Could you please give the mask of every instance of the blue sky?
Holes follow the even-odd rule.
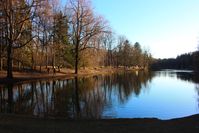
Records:
[[[105,17],[109,21],[110,25],[115,33],[119,35],[123,35],[127,37],[132,43],[139,42],[144,48],[149,49],[153,56],[157,58],[166,58],[175,57],[180,54],[189,52],[197,50],[197,46],[199,43],[199,0],[91,0],[96,13],[101,15]]]
[[[95,11],[100,14],[104,16],[109,22],[112,27],[116,33],[124,35],[133,43],[137,41],[144,47],[150,50],[153,56],[157,58],[166,58],[175,57],[180,54],[197,50],[197,47],[199,39],[199,0],[92,0]]]

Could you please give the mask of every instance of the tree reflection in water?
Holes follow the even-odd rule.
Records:
[[[103,117],[103,112],[106,108],[112,106],[116,100],[121,104],[126,103],[131,96],[139,96],[141,89],[147,88],[153,77],[154,73],[150,72],[146,72],[142,71],[137,74],[135,73],[121,73],[103,76],[98,76],[78,78],[70,79],[51,80],[32,82],[19,84],[9,85],[0,86],[0,113],[14,113],[19,114],[32,115],[40,117],[59,117],[79,119],[83,118],[84,119],[98,119]],[[181,79],[185,80],[184,78]]]
[[[199,84],[196,84],[196,88],[195,86],[197,92],[198,98],[197,97],[198,105],[198,109],[199,107]]]
[[[190,70],[185,71],[187,70],[183,71],[182,69],[182,71],[178,70],[173,70],[173,72],[164,71],[156,72],[156,75],[160,76],[161,74],[166,75],[172,77],[176,76],[177,80],[178,79],[192,83],[196,84],[195,85],[195,89],[197,93],[198,109],[199,107],[199,74],[198,72],[188,71]]]

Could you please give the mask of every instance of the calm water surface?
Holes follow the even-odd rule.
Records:
[[[190,71],[164,70],[165,71],[149,72],[138,72],[114,74],[107,76],[97,76],[81,78],[77,78],[68,80],[64,79],[56,80],[48,80],[5,85],[0,85],[0,113],[10,113],[36,116],[41,117],[52,117],[63,118],[86,119],[117,118],[149,118],[153,117],[161,119],[167,119],[183,117],[199,113],[199,75]]]

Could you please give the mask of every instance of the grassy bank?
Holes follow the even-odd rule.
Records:
[[[152,119],[121,119],[99,120],[76,120],[54,119],[45,119],[29,117],[13,115],[0,115],[0,132],[3,133],[179,133],[198,133],[199,131],[199,115],[196,115],[184,118],[168,120],[162,121],[164,120]]]
[[[81,77],[82,76],[98,75],[101,74],[110,74],[115,72],[126,71],[133,71],[133,69],[124,70],[124,68],[105,67],[97,67],[93,68],[93,67],[91,68],[81,68],[79,71],[78,75],[76,74],[74,74],[74,70],[72,69],[66,69],[64,68],[59,71],[58,70],[54,73],[51,68],[50,72],[48,72],[46,68],[42,68],[42,70],[41,71],[37,70],[31,71],[14,71],[13,74],[14,79],[10,80],[6,78],[6,71],[0,71],[0,84],[3,83],[8,83],[12,82],[12,83],[24,81],[37,80],[59,78],[64,78],[69,79],[74,77],[77,76]]]

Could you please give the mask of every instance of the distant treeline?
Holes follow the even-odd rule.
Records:
[[[162,69],[176,69],[193,70],[198,71],[199,69],[199,51],[195,51],[195,52],[188,53],[177,56],[177,58],[161,59],[156,59],[153,63],[151,67],[153,70]]]

